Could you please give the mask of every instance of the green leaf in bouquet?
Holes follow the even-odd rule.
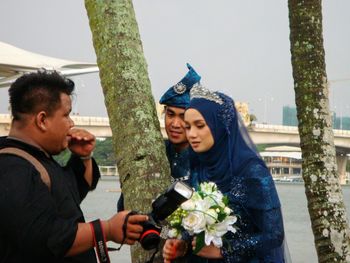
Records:
[[[219,205],[214,205],[209,208],[211,208],[216,210],[217,209],[223,210],[222,209]]]
[[[202,232],[196,235],[196,246],[193,252],[195,254],[197,254],[205,245],[205,231],[202,231]]]
[[[225,195],[222,199],[222,200],[226,207],[227,205],[228,207],[229,201],[227,195],[226,197]]]
[[[224,213],[219,213],[218,216],[218,221],[221,222],[225,219],[227,215]]]
[[[203,192],[199,190],[198,193],[198,194],[202,199],[205,198],[206,194]]]

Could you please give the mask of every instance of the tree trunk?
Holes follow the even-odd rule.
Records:
[[[149,213],[151,201],[170,184],[169,166],[166,158],[165,149],[156,112],[155,104],[152,93],[138,28],[131,0],[111,0],[107,1],[85,0],[85,5],[87,10],[100,72],[100,77],[113,136],[113,143],[116,154],[118,168],[124,196],[126,209]],[[150,254],[142,250],[139,245],[132,247],[132,262],[145,263],[149,258]]]
[[[323,45],[321,0],[289,0],[290,35],[294,84],[299,125],[299,130],[303,160],[302,166],[309,212],[311,220],[319,262],[350,262],[350,239],[346,211],[344,205],[342,191],[337,171],[336,156],[329,103],[327,80],[325,65],[325,54]]]

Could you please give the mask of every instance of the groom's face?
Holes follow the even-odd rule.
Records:
[[[186,136],[184,125],[185,125],[184,120],[184,115],[185,109],[171,106],[166,106],[165,111],[165,126],[166,132],[171,143],[176,144],[184,144],[188,143]]]

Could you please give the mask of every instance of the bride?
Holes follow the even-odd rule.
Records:
[[[207,181],[215,182],[222,193],[228,196],[230,207],[238,217],[237,225],[239,230],[235,233],[228,232],[224,237],[223,247],[217,248],[213,244],[203,247],[195,256],[191,252],[195,245],[195,240],[185,240],[167,239],[163,249],[164,262],[169,262],[175,258],[185,256],[188,262],[266,262],[281,263],[286,262],[284,251],[284,232],[280,201],[271,175],[264,162],[260,157],[245,128],[234,106],[234,102],[230,97],[218,92],[212,92],[199,85],[192,88],[190,104],[185,113],[186,135],[194,153],[196,160],[192,162],[191,183],[195,189],[201,183]]]

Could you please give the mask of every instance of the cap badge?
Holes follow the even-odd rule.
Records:
[[[186,86],[181,82],[180,82],[173,87],[175,93],[180,94],[181,94],[185,93],[186,89]]]

